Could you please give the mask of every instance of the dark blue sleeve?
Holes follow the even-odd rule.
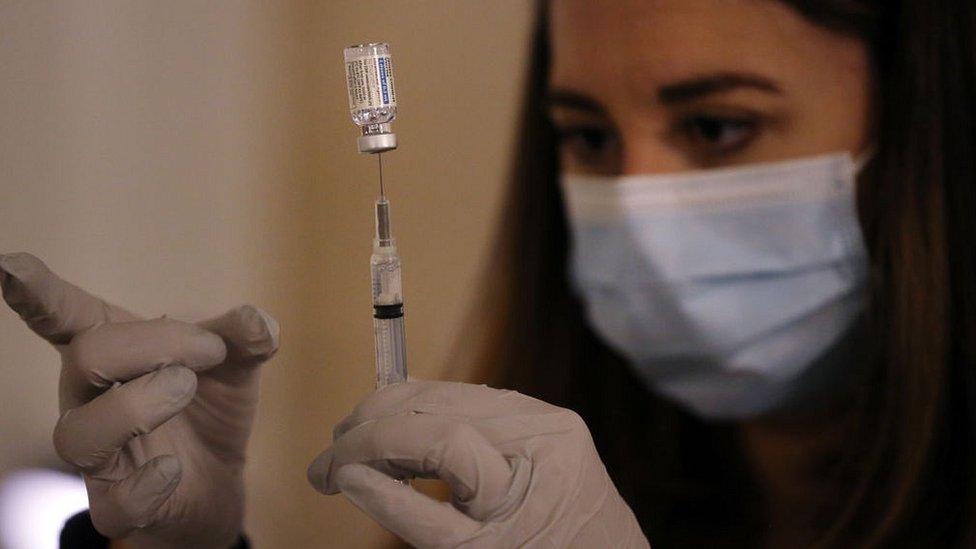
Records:
[[[109,540],[96,531],[92,523],[89,512],[87,510],[73,516],[67,521],[62,529],[60,536],[60,549],[107,549],[109,545]]]
[[[65,524],[60,535],[60,549],[108,549],[110,540],[102,535],[94,528],[88,511],[86,510],[71,517]],[[246,537],[242,535],[238,542],[230,549],[250,549],[250,544]]]

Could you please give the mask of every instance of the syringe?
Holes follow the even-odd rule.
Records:
[[[407,381],[400,260],[391,231],[389,205],[383,185],[382,153],[397,148],[397,139],[390,126],[397,114],[397,99],[393,76],[393,68],[388,43],[366,43],[347,47],[344,52],[350,111],[353,120],[361,129],[362,135],[356,140],[359,153],[377,154],[379,165],[380,195],[375,204],[376,229],[371,259],[372,295],[374,325],[377,387]]]
[[[404,314],[401,279],[401,262],[391,230],[390,217],[390,205],[385,195],[382,180],[382,155],[378,153],[380,170],[380,195],[375,204],[375,235],[370,263],[371,267],[373,316],[376,362],[376,388],[406,381],[407,377],[404,329]]]

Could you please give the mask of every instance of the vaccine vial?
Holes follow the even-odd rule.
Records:
[[[376,153],[396,149],[396,135],[392,132],[391,125],[397,114],[397,102],[392,63],[388,43],[367,43],[355,45],[345,48],[344,57],[351,118],[362,129],[362,135],[357,141],[359,152]]]

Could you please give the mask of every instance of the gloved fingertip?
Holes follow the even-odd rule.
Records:
[[[280,347],[280,325],[277,320],[265,311],[259,308],[255,308],[257,312],[261,317],[265,327],[265,331],[270,338],[271,348],[275,351]]]
[[[334,474],[336,487],[341,494],[356,506],[370,514],[378,513],[382,516],[386,514],[383,510],[394,506],[405,497],[409,497],[401,491],[406,490],[416,495],[420,495],[407,485],[367,465],[359,463],[352,463],[340,467]],[[402,508],[403,513],[416,513],[419,509],[411,505],[409,510]],[[394,527],[393,523],[384,523],[384,527]],[[402,520],[405,516],[401,515],[397,518]]]
[[[330,448],[317,456],[310,464],[307,470],[307,478],[309,483],[319,492],[326,495],[331,495],[336,494],[338,490],[329,486],[329,475],[333,459],[332,449]]]
[[[208,363],[207,366],[214,366],[224,362],[228,352],[227,347],[223,339],[219,336],[205,330],[200,330],[200,333],[195,337],[194,342],[197,347],[205,358],[204,361]]]
[[[160,369],[155,373],[153,382],[158,383],[165,387],[166,393],[174,400],[181,400],[192,395],[196,391],[197,383],[197,375],[190,369],[178,364],[174,364]]]
[[[279,347],[280,339],[280,325],[271,315],[259,308],[252,305],[244,305],[238,309],[246,334],[244,341],[244,351],[256,358],[266,360],[276,353]]]
[[[233,309],[218,317],[199,323],[201,327],[222,337],[226,343],[230,359],[250,364],[265,362],[277,352],[280,340],[280,327],[277,321],[266,312],[252,305],[244,305]]]
[[[0,255],[0,269],[15,278],[21,279],[33,272],[45,267],[43,262],[39,259],[31,254],[24,252],[17,252]]]
[[[11,275],[1,268],[0,269],[0,290],[7,289],[11,283],[13,278]]]
[[[339,491],[348,496],[352,495],[354,497],[356,492],[363,487],[365,482],[369,477],[370,471],[363,469],[369,469],[369,467],[362,464],[353,463],[341,467],[334,473],[334,483]]]

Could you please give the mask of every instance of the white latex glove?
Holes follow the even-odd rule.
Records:
[[[129,544],[136,547],[224,548],[232,546],[241,534],[243,510],[243,465],[258,396],[259,365],[273,355],[278,345],[278,325],[269,315],[251,306],[243,306],[211,320],[192,324],[166,318],[142,319],[89,294],[57,277],[38,259],[28,254],[0,255],[0,282],[5,300],[37,334],[52,343],[62,356],[60,391],[61,416],[53,436],[59,456],[82,470],[88,491],[92,521],[101,534],[111,538],[129,537]]]
[[[334,430],[334,446],[318,456],[308,468],[309,481],[326,495],[340,492],[377,522],[416,547],[547,547],[628,548],[649,547],[636,518],[617,492],[598,455],[586,426],[578,414],[514,392],[460,383],[415,381],[381,388],[361,402]],[[416,477],[443,479],[451,488],[452,502],[438,502],[390,478]]]

